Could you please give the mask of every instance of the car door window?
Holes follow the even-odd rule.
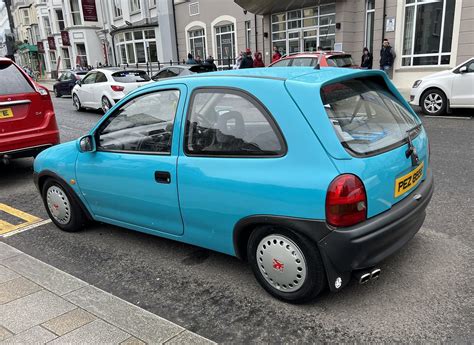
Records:
[[[292,59],[282,59],[271,65],[271,67],[286,67],[291,65]]]
[[[96,77],[96,73],[92,73],[87,75],[86,76],[82,81],[82,84],[93,84],[95,81]]]
[[[202,89],[194,92],[189,109],[184,141],[185,151],[189,155],[212,156],[233,156],[244,157],[267,156],[282,156],[286,151],[285,142],[278,127],[267,110],[252,96],[242,91],[221,89]]]
[[[312,66],[313,64],[314,59],[309,57],[307,58],[297,58],[293,59],[293,63],[292,66],[295,67],[305,67]]]
[[[175,116],[180,94],[179,90],[165,90],[157,92],[151,93],[137,97],[129,101],[109,116],[99,128],[96,134],[96,138],[98,145],[98,151],[142,152],[162,154],[168,154],[171,152],[172,134]]]
[[[67,73],[62,73],[59,78],[58,80],[60,81],[64,81],[67,80]]]
[[[473,73],[474,71],[474,61],[471,61],[471,62],[467,64],[467,72],[469,73]]]
[[[100,83],[107,82],[107,78],[105,74],[101,72],[97,72],[96,76],[95,83]]]

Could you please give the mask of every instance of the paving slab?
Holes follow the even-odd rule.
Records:
[[[120,345],[145,345],[146,343],[132,336],[133,337],[131,337],[120,343]]]
[[[78,308],[59,316],[44,323],[41,325],[45,328],[60,336],[72,331],[89,323],[97,319],[95,316],[82,309]]]
[[[7,267],[49,290],[59,295],[62,295],[88,285],[87,283],[53,267],[29,256],[25,254],[20,254],[4,260],[3,260],[2,264]]]
[[[198,345],[205,345],[216,344],[216,343],[189,331],[184,331],[175,337],[171,339],[164,344],[168,345],[189,344]]]
[[[20,276],[15,272],[2,265],[0,265],[0,284],[5,282],[16,278]]]
[[[40,286],[27,279],[23,277],[19,277],[0,284],[0,305],[10,302],[19,298],[24,297],[38,291],[43,290]]]
[[[34,327],[9,338],[2,342],[0,342],[1,345],[12,344],[20,344],[22,345],[27,344],[29,345],[44,344],[56,338],[56,335],[43,328],[39,326]]]
[[[118,328],[111,325],[102,320],[96,320],[60,337],[49,343],[50,345],[65,344],[118,344],[126,339],[130,338],[130,334],[123,331]]]
[[[0,242],[0,262],[5,259],[21,254],[22,252],[2,242]]]
[[[64,298],[97,316],[106,320],[112,324],[139,338],[148,343],[161,343],[171,338],[185,329],[158,316],[133,305],[112,295],[92,286],[87,286],[64,296]]]
[[[76,308],[74,305],[46,290],[42,290],[6,304],[0,305],[0,324],[12,332],[16,334],[54,318]]]
[[[0,325],[0,342],[14,335],[10,332],[6,329]]]

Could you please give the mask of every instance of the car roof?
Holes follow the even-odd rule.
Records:
[[[146,74],[146,71],[141,69],[132,69],[114,68],[101,68],[97,69],[94,69],[87,72],[101,72],[108,75],[112,75],[113,73],[118,72],[124,71],[124,72],[128,71],[133,72],[139,71],[140,72],[145,72]]]

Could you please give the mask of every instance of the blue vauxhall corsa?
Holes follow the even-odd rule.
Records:
[[[383,72],[332,68],[315,69],[307,67],[237,70],[170,79],[147,85],[131,93],[109,110],[89,134],[77,140],[53,147],[41,153],[34,162],[35,180],[51,220],[63,231],[78,231],[91,221],[99,221],[199,246],[248,260],[259,283],[272,295],[288,302],[299,303],[313,299],[327,286],[337,292],[355,277],[361,284],[380,275],[379,263],[405,245],[422,226],[433,191],[433,178],[429,166],[428,138],[420,120]]]

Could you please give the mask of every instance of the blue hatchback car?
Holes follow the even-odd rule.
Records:
[[[421,228],[433,190],[433,178],[429,166],[429,149],[427,135],[419,119],[383,72],[332,68],[270,68],[219,72],[165,80],[145,86],[131,93],[109,110],[89,134],[77,140],[53,147],[41,153],[34,162],[35,180],[50,218],[63,231],[78,231],[90,221],[99,221],[199,246],[248,260],[259,283],[273,296],[289,302],[303,302],[315,298],[326,286],[337,292],[355,276],[361,283],[377,278],[380,272],[379,263],[405,245]]]

